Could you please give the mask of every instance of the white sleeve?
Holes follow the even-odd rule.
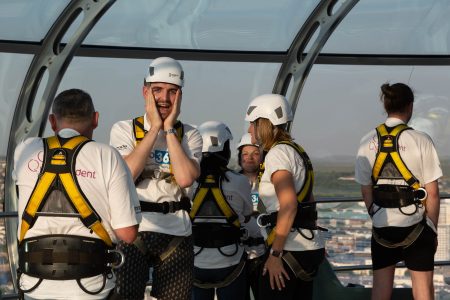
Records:
[[[127,227],[138,224],[141,220],[140,207],[136,190],[130,173],[124,161],[118,152],[112,149],[113,155],[111,156],[112,172],[111,179],[108,185],[109,201],[111,212],[111,225],[113,229]]]
[[[182,146],[186,154],[189,158],[195,160],[200,166],[200,162],[202,157],[202,147],[203,143],[202,138],[199,132],[196,128],[191,127],[188,125],[184,127],[189,130],[185,133],[186,139],[183,139],[182,144]]]
[[[295,172],[291,162],[295,161],[295,158],[290,156],[290,154],[293,154],[292,151],[296,152],[291,146],[285,145],[277,145],[268,152],[265,159],[265,172],[268,172],[269,178],[276,172],[280,170],[285,170],[289,172],[294,176]],[[301,157],[299,163],[302,165],[299,167],[303,168],[303,161]]]
[[[422,160],[423,180],[424,180],[423,184],[427,184],[436,180],[443,176],[442,170],[440,166],[440,162],[436,150],[432,141],[430,137],[426,135],[426,141],[423,146],[421,150],[422,156]]]
[[[253,204],[251,198],[251,186],[247,178],[243,175],[240,176],[240,180],[239,187],[240,185],[239,191],[238,191],[242,198],[244,203],[243,210],[243,215],[246,216],[250,215],[253,211]]]
[[[131,153],[135,147],[135,141],[132,130],[132,126],[131,121],[119,121],[112,126],[110,133],[110,145],[116,149],[123,156],[127,155]]]

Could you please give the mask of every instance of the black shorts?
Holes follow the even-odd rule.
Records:
[[[371,244],[371,250],[373,270],[377,270],[394,265],[399,262],[404,261],[407,268],[414,271],[432,271],[434,268],[434,257],[436,249],[436,233],[426,224],[424,224],[424,229],[417,239],[410,245],[406,247],[389,248],[381,245],[372,237]],[[395,242],[400,242],[413,230],[416,225],[409,227],[394,227],[376,228],[377,233],[384,239]]]

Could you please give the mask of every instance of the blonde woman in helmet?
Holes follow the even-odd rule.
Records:
[[[258,191],[258,177],[260,165],[262,161],[262,152],[258,144],[252,144],[250,133],[245,133],[242,137],[237,147],[238,153],[238,163],[241,168],[240,173],[247,177],[251,186],[251,196],[253,208],[252,214],[246,217],[244,225],[248,232],[248,238],[243,241],[244,246],[247,253],[247,294],[246,299],[248,300],[252,299],[250,293],[253,295],[253,299],[259,300],[259,279],[262,268],[264,256],[266,249],[265,243],[259,227],[256,222],[256,220],[259,214],[258,209],[259,196]]]
[[[230,144],[232,137],[231,131],[223,122],[210,121],[204,123],[198,127],[203,139],[203,156],[201,164],[201,174],[197,182],[190,214],[193,225],[194,247],[195,258],[193,300],[213,300],[216,294],[218,300],[239,299],[245,300],[246,283],[245,264],[246,254],[240,240],[245,234],[241,227],[245,216],[251,214],[252,208],[250,197],[250,186],[246,177],[227,168],[228,163],[231,155]]]
[[[179,62],[169,57],[161,57],[153,60],[149,66],[142,91],[145,102],[145,114],[129,120],[117,122],[111,129],[110,142],[123,156],[133,176],[142,209],[142,219],[137,240],[133,245],[120,245],[126,256],[125,265],[117,271],[117,292],[125,299],[142,299],[149,279],[149,269],[153,266],[151,295],[159,299],[191,299],[193,272],[193,243],[191,235],[191,223],[189,218],[190,200],[186,197],[192,184],[200,174],[199,164],[201,159],[202,139],[197,129],[178,120],[182,98],[182,88],[184,84],[184,72]]]
[[[261,146],[266,153],[259,185],[259,196],[265,213],[259,216],[257,222],[266,238],[266,243],[270,248],[263,268],[260,289],[260,299],[312,299],[313,289],[313,279],[319,265],[324,257],[324,242],[317,228],[316,222],[317,214],[312,193],[313,177],[312,165],[308,157],[301,147],[294,143],[286,127],[288,123],[292,121],[292,112],[288,103],[284,96],[275,94],[264,94],[253,99],[249,105],[245,119],[250,122],[249,131],[252,137],[252,142]]]

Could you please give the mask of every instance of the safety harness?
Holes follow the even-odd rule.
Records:
[[[301,146],[291,141],[280,141],[273,146],[284,144],[293,147],[303,160],[306,170],[306,174],[304,182],[297,195],[298,209],[292,227],[298,230],[298,232],[308,239],[313,239],[314,235],[313,230],[320,229],[316,224],[317,216],[316,204],[313,202],[309,202],[311,197],[313,187],[314,177],[313,168],[310,160],[308,156]],[[267,246],[271,246],[275,237],[275,227],[276,225],[278,212],[274,212],[270,214],[262,213],[257,217],[257,222],[260,227],[266,228],[268,232],[268,236],[266,240]],[[262,201],[259,201],[258,209],[265,213],[266,210],[262,202]],[[301,229],[306,229],[310,231],[311,236],[305,236]],[[260,167],[260,172],[259,181],[264,171],[264,162]]]
[[[375,128],[378,136],[378,150],[372,172],[373,194],[373,203],[380,207],[387,208],[398,208],[403,214],[408,215],[402,211],[402,207],[408,206],[414,204],[417,212],[418,207],[424,206],[427,196],[426,190],[420,186],[420,182],[418,180],[407,167],[400,156],[398,142],[400,134],[406,130],[413,129],[405,124],[400,124],[392,128],[387,127],[384,123]],[[419,222],[403,242],[396,243],[392,243],[384,239],[373,230],[373,236],[376,241],[382,245],[389,248],[406,247],[416,240],[424,228],[424,222]],[[378,184],[379,179],[403,179],[408,185]]]
[[[39,177],[23,212],[21,223],[19,239],[19,276],[23,273],[40,279],[32,289],[22,292],[29,292],[37,287],[43,279],[62,280],[77,280],[81,289],[90,294],[96,294],[102,291],[104,286],[99,291],[93,292],[88,291],[80,284],[80,279],[97,275],[103,274],[105,284],[107,274],[111,273],[111,267],[116,266],[117,259],[111,238],[102,224],[101,219],[80,188],[75,171],[76,158],[81,148],[91,140],[83,136],[76,136],[69,139],[64,139],[56,136],[44,139],[44,161]],[[72,217],[78,217],[84,225],[97,235],[100,239],[69,235],[48,235],[24,239],[27,232],[35,223],[39,216]]]
[[[194,255],[198,255],[204,248],[217,248],[220,253],[225,256],[234,256],[238,250],[238,244],[240,243],[245,231],[241,229],[241,225],[236,213],[226,200],[221,186],[222,178],[220,175],[217,179],[212,175],[208,175],[203,182],[200,182],[196,190],[190,215],[192,223],[192,228],[194,241],[194,245],[202,248]],[[220,288],[228,285],[236,279],[241,273],[245,265],[246,257],[245,252],[240,262],[236,267],[225,279],[218,282],[202,282],[194,277],[194,286],[205,289],[214,288]],[[231,254],[225,254],[220,248],[226,246],[236,244],[236,251]],[[196,219],[225,219],[227,223],[196,222]]]
[[[193,205],[190,212],[190,216],[193,226],[194,245],[203,248],[219,248],[226,246],[240,243],[240,239],[242,235],[241,229],[241,225],[239,221],[238,216],[226,200],[222,190],[221,183],[222,177],[216,178],[212,175],[208,175],[203,182],[200,182],[194,194]],[[196,222],[197,219],[225,219],[227,223],[211,222]]]
[[[183,190],[181,188],[182,195],[179,201],[165,201],[161,203],[150,202],[144,201],[140,201],[141,212],[155,212],[165,214],[174,213],[180,210],[190,211],[191,206],[190,199],[183,194]],[[145,179],[151,179],[164,180],[168,183],[174,183],[174,178],[170,164],[170,173],[162,172],[158,170],[144,170],[136,180],[135,183],[136,186]],[[181,236],[174,236],[166,248],[154,263],[155,265],[161,263],[172,254],[185,238]],[[133,119],[133,135],[137,145],[141,142],[147,132],[144,127],[144,116],[140,116]],[[133,243],[141,252],[146,257],[148,253],[148,249],[140,236],[139,235]],[[178,120],[175,124],[174,127],[177,133],[177,139],[181,145],[184,134],[184,127],[181,121]]]
[[[178,201],[167,201],[160,203],[148,202],[144,201],[140,201],[141,211],[144,212],[156,212],[165,214],[170,213],[174,213],[180,210],[190,211],[190,199],[184,196]],[[144,170],[141,174],[136,180],[135,185],[138,185],[142,180],[147,179],[152,179],[165,180],[168,182],[173,182],[174,179],[170,165],[170,172],[168,173],[157,170],[150,170],[148,171]],[[147,132],[144,127],[144,116],[140,116],[133,119],[133,134],[136,141],[136,146],[142,140]],[[183,124],[179,121],[177,121],[174,126],[177,132],[177,139],[181,144],[184,133],[184,128]]]
[[[297,212],[292,227],[294,228],[306,239],[312,240],[314,238],[314,234],[313,230],[318,230],[327,231],[327,229],[317,226],[317,211],[315,202],[310,202],[314,180],[314,174],[312,164],[308,156],[301,146],[291,141],[280,141],[273,145],[273,147],[280,144],[292,146],[303,160],[306,172],[304,182],[297,195]],[[317,269],[312,272],[307,272],[289,251],[284,251],[282,258],[284,262],[288,265],[295,275],[298,278],[304,281],[311,281],[317,273]],[[259,227],[266,228],[268,235],[266,242],[267,246],[270,247],[275,239],[275,230],[278,212],[274,212],[270,214],[262,213],[258,216],[257,221]],[[258,210],[265,212],[266,210],[262,201],[258,201]],[[262,175],[264,172],[264,162],[260,166],[260,171],[259,180],[261,180]],[[303,234],[305,229],[310,231],[310,236]]]

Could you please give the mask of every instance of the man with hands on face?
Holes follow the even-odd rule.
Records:
[[[178,122],[184,81],[184,73],[180,64],[172,58],[161,57],[152,61],[144,81],[143,94],[145,101],[145,115],[114,124],[111,131],[110,142],[123,156],[133,176],[141,205],[143,219],[136,242],[132,246],[121,245],[126,256],[125,265],[117,271],[117,294],[126,299],[142,299],[149,276],[149,268],[153,267],[152,296],[161,299],[190,299],[191,295],[193,263],[193,247],[191,223],[188,212],[190,208],[189,189],[200,173],[199,165],[202,153],[202,137],[194,127]]]

